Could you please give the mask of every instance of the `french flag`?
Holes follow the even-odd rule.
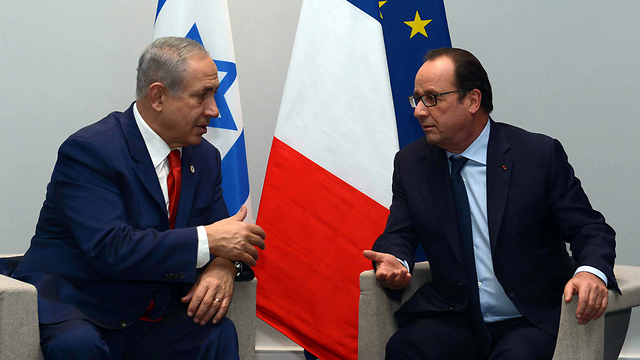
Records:
[[[258,316],[321,359],[357,359],[359,273],[371,268],[371,262],[363,257],[362,250],[369,249],[384,229],[392,197],[391,186],[394,156],[400,147],[424,135],[413,116],[407,97],[413,94],[413,79],[428,49],[451,45],[442,1],[304,0],[268,164],[257,221],[267,233],[267,250],[262,252],[255,271],[258,279]]]

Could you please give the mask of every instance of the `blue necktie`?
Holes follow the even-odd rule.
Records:
[[[480,304],[475,263],[474,250],[471,221],[471,214],[467,195],[465,185],[460,172],[469,159],[462,157],[455,158],[452,154],[449,158],[451,162],[451,181],[458,223],[460,237],[466,271],[469,295],[468,311],[471,317],[475,332],[485,353],[488,353],[491,340],[485,326],[481,311]]]

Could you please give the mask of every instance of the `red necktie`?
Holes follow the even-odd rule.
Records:
[[[175,229],[175,224],[180,193],[181,181],[181,165],[180,150],[172,150],[168,156],[170,170],[167,179],[169,202],[169,215],[170,229]],[[155,319],[150,319],[148,316],[155,307],[155,301],[152,299],[144,315],[138,319],[142,321],[155,322],[160,320],[163,318]]]
[[[172,150],[168,156],[170,170],[167,179],[169,199],[169,215],[170,229],[174,229],[175,225],[180,194],[181,182],[181,164],[180,151],[176,149],[177,150]]]

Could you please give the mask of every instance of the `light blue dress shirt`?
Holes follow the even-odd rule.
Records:
[[[506,294],[495,275],[493,267],[489,235],[487,208],[486,171],[487,150],[490,132],[490,121],[476,140],[461,154],[455,154],[447,151],[447,159],[452,155],[456,157],[462,156],[469,159],[461,171],[461,175],[466,188],[469,201],[476,268],[481,309],[485,322],[493,322],[521,316]],[[607,277],[598,269],[588,266],[580,266],[575,273],[586,271],[600,277],[607,285]],[[449,170],[451,165],[449,160]]]
[[[462,156],[469,159],[461,171],[461,175],[466,188],[470,209],[475,261],[481,309],[485,322],[494,322],[522,316],[508,297],[496,277],[493,266],[489,235],[487,207],[486,176],[486,169],[487,151],[490,132],[490,121],[476,140],[461,154],[455,154],[447,151],[447,159],[452,155],[456,157]],[[596,268],[589,266],[580,266],[575,272],[587,271],[597,276],[608,284],[606,275]],[[408,268],[408,263],[402,259],[398,259],[404,266]],[[449,160],[449,170],[452,168]]]

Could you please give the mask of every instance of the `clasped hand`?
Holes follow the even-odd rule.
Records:
[[[221,220],[205,227],[208,236],[209,248],[211,254],[235,261],[241,261],[251,266],[255,266],[258,255],[257,247],[263,250],[265,249],[264,237],[266,236],[264,231],[260,226],[243,222],[247,214],[246,206],[243,205],[237,214],[226,219]]]

